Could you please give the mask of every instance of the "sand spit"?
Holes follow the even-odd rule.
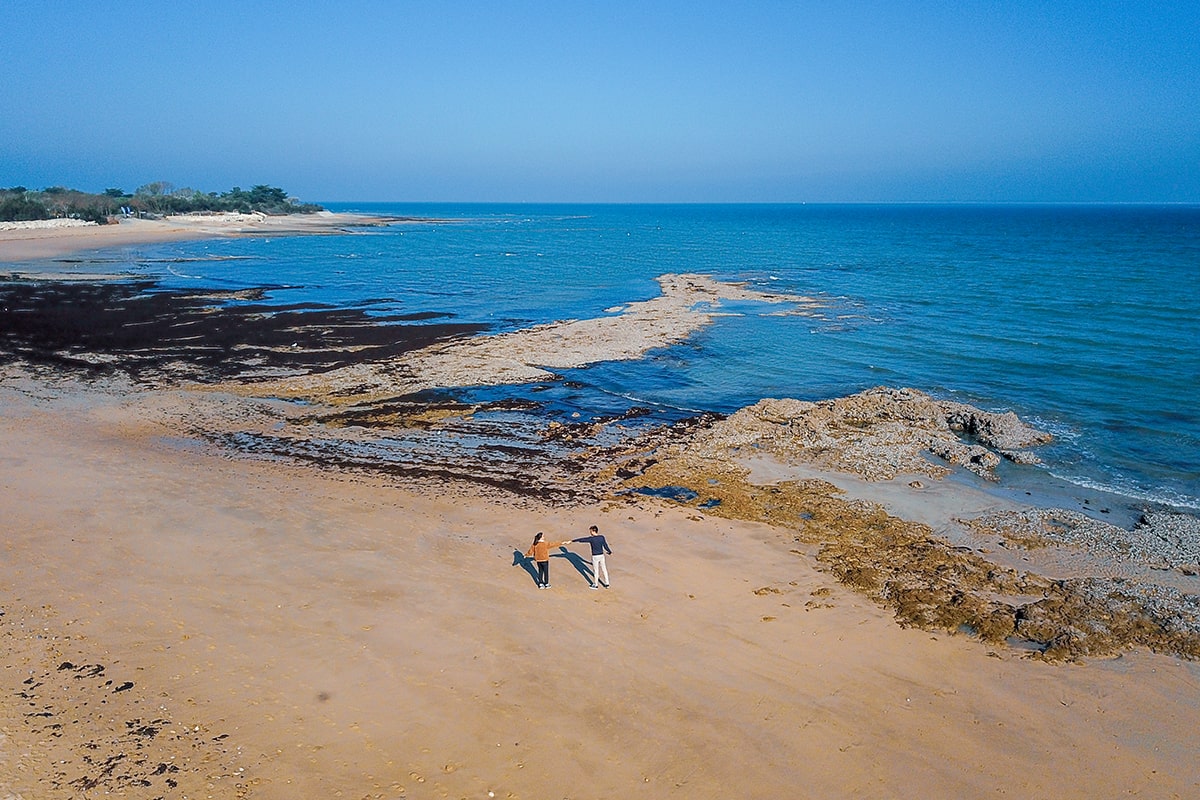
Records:
[[[253,393],[339,404],[363,403],[437,388],[529,383],[554,379],[553,370],[575,368],[598,362],[641,358],[649,351],[683,341],[714,320],[724,301],[748,301],[792,305],[798,312],[815,313],[821,304],[813,298],[759,292],[701,275],[663,275],[657,279],[663,291],[659,298],[626,304],[607,317],[557,322],[509,333],[475,337],[417,351],[389,363],[364,363],[333,371],[249,387]]]

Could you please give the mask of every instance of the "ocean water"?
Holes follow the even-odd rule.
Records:
[[[128,265],[174,286],[272,286],[270,302],[319,302],[383,312],[435,312],[502,331],[554,320],[602,315],[613,306],[658,295],[657,275],[697,271],[764,290],[816,296],[828,303],[821,317],[779,315],[777,308],[747,302],[688,341],[638,361],[603,363],[566,375],[581,388],[559,398],[583,414],[605,413],[630,400],[662,409],[731,411],[764,397],[831,398],[879,385],[907,386],[995,411],[1009,410],[1056,435],[1056,443],[1040,449],[1042,467],[1005,467],[1017,482],[1052,479],[1062,485],[1113,493],[1129,500],[1200,510],[1200,206],[665,205],[563,205],[330,204],[330,209],[433,218],[441,221],[364,229],[354,235],[206,241],[132,248],[122,254]]]

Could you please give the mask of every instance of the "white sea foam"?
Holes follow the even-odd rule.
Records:
[[[1150,504],[1192,511],[1200,511],[1200,499],[1173,491],[1157,490],[1147,490],[1130,482],[1118,480],[1111,483],[1107,483],[1076,475],[1051,470],[1049,474],[1056,478],[1084,489],[1125,497]]]
[[[167,271],[172,275],[176,277],[191,280],[204,280],[204,276],[187,274],[179,271],[169,264],[166,267]]]

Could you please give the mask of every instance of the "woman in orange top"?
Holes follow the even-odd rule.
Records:
[[[549,552],[551,548],[562,546],[566,541],[552,542],[545,540],[543,532],[538,532],[535,536],[532,544],[525,554],[526,558],[532,556],[536,562],[538,574],[537,582],[539,588],[549,588]]]

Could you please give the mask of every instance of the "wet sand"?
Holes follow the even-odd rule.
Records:
[[[0,674],[0,794],[23,798],[100,796],[105,790],[133,797],[615,797],[912,797],[1195,795],[1200,785],[1193,740],[1200,713],[1200,673],[1194,663],[1140,651],[1068,666],[1040,662],[963,637],[899,628],[889,612],[840,585],[771,526],[710,517],[646,499],[556,509],[477,493],[469,484],[397,485],[384,478],[292,464],[231,459],[177,434],[193,403],[186,392],[135,390],[123,384],[30,381],[9,372],[0,391],[0,485],[4,486],[6,532],[0,570],[6,667]],[[594,592],[563,553],[552,558],[552,589],[539,592],[517,554],[539,529],[553,536],[581,535],[594,522],[610,538],[613,588]]]

